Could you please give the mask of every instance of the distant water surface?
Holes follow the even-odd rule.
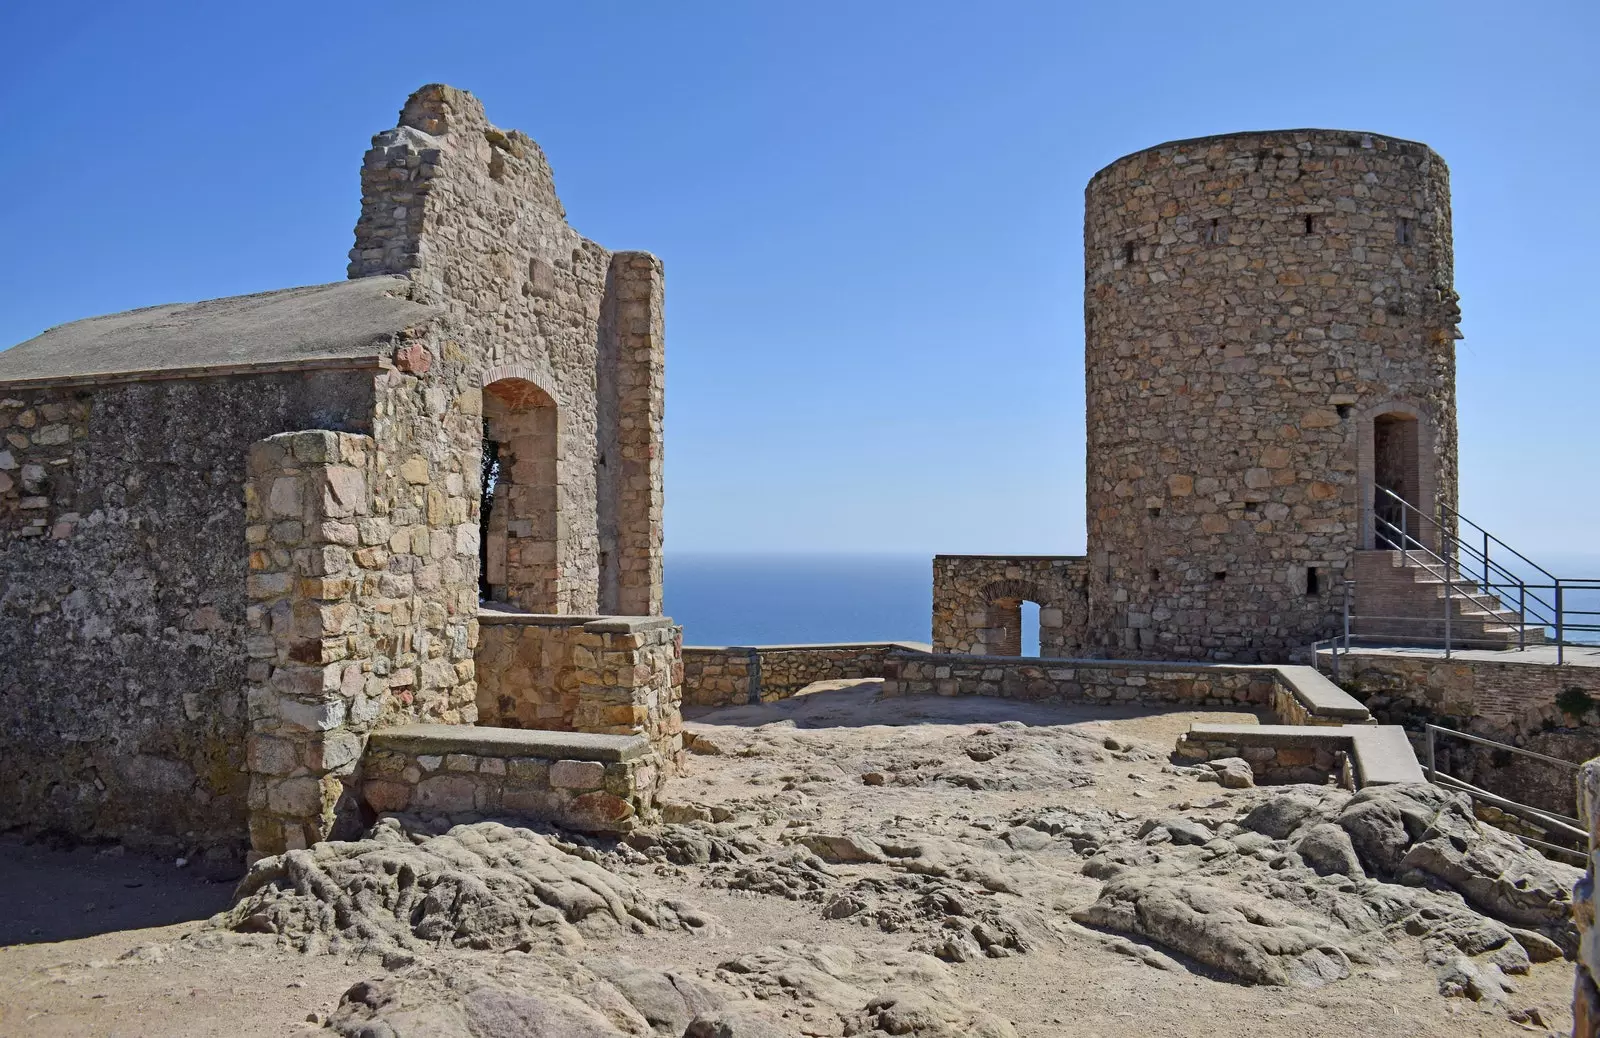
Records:
[[[932,554],[709,554],[668,552],[665,559],[665,612],[684,627],[684,642],[690,645],[735,645],[892,640],[929,641],[931,628]]]

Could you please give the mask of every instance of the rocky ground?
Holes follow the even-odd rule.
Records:
[[[618,844],[485,822],[440,832],[388,819],[364,839],[259,862],[224,912],[217,888],[131,860],[3,845],[0,881],[19,898],[0,956],[0,1035],[338,1034],[365,1038],[662,1035],[715,1038],[799,1035],[1033,1036],[1566,1034],[1571,986],[1569,892],[1578,875],[1479,825],[1458,801],[1427,785],[1351,795],[1330,787],[1248,787],[1237,768],[1176,768],[1167,760],[1176,737],[1199,715],[1040,707],[993,700],[880,699],[870,682],[818,691],[777,705],[711,711],[691,723],[692,772],[668,786],[669,822]]]

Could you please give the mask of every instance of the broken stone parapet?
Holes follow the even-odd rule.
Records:
[[[683,762],[681,630],[667,617],[582,616],[516,613],[486,609],[480,612],[481,645],[478,651],[478,717],[481,724],[509,728],[645,736],[669,774],[680,770]]]
[[[612,735],[468,726],[417,724],[381,730],[369,738],[356,783],[358,800],[374,814],[401,813],[458,824],[494,817],[541,821],[587,832],[622,833],[656,818],[655,796],[664,777],[650,742],[641,735]]]
[[[741,646],[684,646],[684,702],[697,706],[720,706],[776,701],[790,697],[816,681],[882,678],[886,674],[889,656],[894,653],[926,651],[927,645],[909,642],[874,642]]]

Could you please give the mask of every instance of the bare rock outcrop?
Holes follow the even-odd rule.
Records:
[[[324,843],[260,860],[241,882],[233,907],[213,920],[214,925],[236,931],[278,934],[302,949],[362,950],[391,956],[436,947],[500,949],[538,943],[580,946],[585,929],[698,926],[698,916],[643,897],[629,880],[597,864],[585,848],[536,831],[489,822],[458,826],[439,836],[407,832],[395,819],[385,819],[362,841]]]

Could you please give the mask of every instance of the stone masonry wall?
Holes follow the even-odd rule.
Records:
[[[685,646],[683,652],[685,705],[707,707],[747,704],[759,700],[752,696],[752,687],[759,689],[760,671],[760,655],[755,647],[715,647]]]
[[[623,760],[602,761],[564,757],[560,746],[519,748],[473,747],[470,752],[420,752],[399,741],[393,744],[379,736],[363,760],[356,790],[366,814],[402,813],[456,825],[498,816],[553,823],[570,829],[611,834],[626,832],[655,817],[654,798],[663,776],[655,756],[648,754]]]
[[[755,702],[772,702],[787,698],[818,681],[884,678],[891,655],[918,648],[912,644],[891,642],[739,647],[684,647],[684,702],[698,706],[742,705]]]
[[[1088,643],[1087,559],[1079,556],[976,556],[936,555],[933,564],[933,647],[936,652],[983,655],[1019,655],[1021,651],[1020,605],[1024,600],[1038,603],[1040,655],[1046,657],[1080,656]]]
[[[1370,134],[1322,129],[1224,135],[1161,145],[1118,160],[1096,174],[1086,189],[1085,282],[1089,595],[1097,642],[1113,654],[1150,658],[1283,661],[1294,648],[1335,633],[1339,580],[1361,542],[1364,495],[1371,480],[1373,419],[1390,411],[1417,417],[1422,445],[1420,503],[1428,512],[1456,502],[1455,329],[1459,317],[1454,289],[1448,174],[1444,162],[1424,145]]]
[[[484,612],[479,650],[478,723],[495,727],[646,736],[667,774],[678,773],[684,761],[681,708],[683,696],[681,633],[667,618],[546,616]]]
[[[664,395],[661,264],[645,253],[610,253],[568,227],[544,153],[524,134],[492,127],[475,97],[450,87],[426,86],[408,100],[397,127],[376,136],[364,162],[362,209],[348,275],[401,274],[414,281],[418,299],[446,310],[430,341],[399,364],[417,384],[399,387],[410,403],[393,403],[394,437],[378,432],[379,446],[428,444],[440,454],[429,460],[471,480],[469,499],[477,506],[483,385],[505,379],[527,381],[557,405],[559,551],[551,563],[558,588],[553,612],[594,615],[604,605],[659,613],[661,423]],[[612,575],[603,590],[602,568]]]
[[[1239,758],[1249,762],[1255,783],[1264,785],[1305,783],[1324,785],[1332,778],[1348,788],[1353,782],[1346,752],[1329,745],[1269,745],[1252,742],[1248,743],[1222,736],[1199,736],[1190,732],[1179,739],[1174,756],[1185,763]]]
[[[245,769],[247,652],[245,457],[251,443],[282,429],[312,425],[361,432],[370,429],[373,372],[354,370],[175,379],[54,389],[0,390],[0,789],[0,827],[48,828],[85,840],[114,839],[176,855],[216,857],[222,868],[244,856],[248,779]]]
[[[462,694],[471,684],[475,620],[453,623],[425,573],[446,559],[458,567],[477,553],[476,525],[461,524],[448,533],[408,520],[407,497],[387,500],[372,437],[316,430],[270,436],[251,448],[245,492],[250,573],[248,704],[249,708],[250,833],[253,849],[264,854],[307,845],[330,835],[349,778],[372,728],[420,720],[469,725],[476,719],[476,701]]]
[[[1600,668],[1393,655],[1355,651],[1340,656],[1340,684],[1363,701],[1382,723],[1400,724],[1418,733],[1426,722],[1464,731],[1576,763],[1600,754]],[[1440,769],[1505,797],[1568,816],[1574,812],[1570,770],[1441,736],[1435,743]]]
[[[946,655],[917,653],[892,656],[882,695],[887,696],[934,694],[947,696],[978,695],[1046,702],[1133,703],[1168,703],[1196,707],[1248,709],[1272,706],[1276,680],[1274,668],[1136,663]]]

